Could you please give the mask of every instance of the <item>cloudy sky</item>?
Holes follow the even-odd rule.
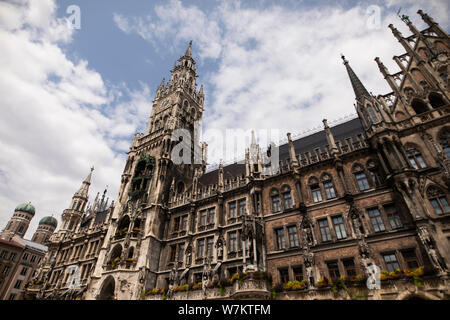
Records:
[[[368,90],[378,95],[390,92],[373,59],[378,55],[392,73],[399,71],[391,57],[404,52],[387,27],[391,22],[406,35],[411,34],[396,15],[400,8],[420,28],[426,27],[416,12],[420,7],[449,31],[450,3],[445,0],[320,1],[316,0],[242,1],[191,0],[147,1],[8,0],[0,2],[0,181],[0,228],[3,229],[18,203],[31,201],[37,211],[26,237],[31,237],[41,217],[52,214],[60,221],[61,214],[93,164],[95,168],[90,194],[91,200],[108,185],[109,198],[116,198],[127,151],[134,132],[144,132],[150,112],[155,91],[164,76],[168,80],[173,63],[184,53],[189,40],[193,40],[193,52],[199,72],[198,84],[204,84],[206,97],[203,121],[203,137],[209,144],[209,162],[234,158],[234,153],[223,154],[215,133],[229,129],[279,130],[282,139],[286,132],[298,133],[320,126],[323,118],[333,121],[354,113],[354,96],[339,54],[344,53]],[[71,5],[79,7],[80,21],[74,15]]]

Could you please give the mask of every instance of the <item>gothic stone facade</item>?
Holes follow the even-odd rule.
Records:
[[[403,20],[413,33],[406,38],[390,24],[391,31],[407,52],[394,58],[401,71],[391,75],[379,59],[375,59],[383,75],[392,89],[391,93],[375,96],[369,93],[353,71],[346,59],[342,57],[356,96],[357,118],[330,128],[325,119],[323,131],[295,140],[288,133],[288,142],[279,147],[280,168],[268,175],[264,170],[263,155],[254,139],[243,164],[222,165],[216,170],[206,172],[206,145],[196,142],[196,124],[202,120],[204,97],[203,88],[196,89],[196,69],[190,46],[171,71],[171,80],[167,83],[163,80],[156,93],[153,107],[145,134],[135,134],[123,173],[119,193],[109,226],[84,299],[158,299],[163,297],[144,294],[154,288],[166,288],[169,298],[267,298],[269,288],[295,280],[305,280],[306,289],[300,293],[282,292],[277,296],[284,299],[342,299],[351,297],[332,294],[330,290],[321,289],[326,278],[335,280],[342,276],[371,275],[375,266],[394,273],[396,269],[414,269],[424,266],[423,286],[412,286],[407,282],[383,282],[382,289],[367,292],[368,299],[401,298],[416,296],[442,299],[449,292],[448,275],[450,264],[449,194],[450,182],[450,144],[448,70],[450,44],[448,34],[426,14],[418,11],[428,28],[419,32],[405,16]],[[239,271],[265,271],[273,276],[269,286],[240,287],[240,281],[218,295],[215,289],[204,288],[207,282],[232,276]],[[192,150],[183,150],[184,156],[201,159],[197,164],[175,164],[171,156],[179,141],[171,141],[172,131],[181,128],[187,129],[194,142]],[[175,293],[174,289],[182,285],[202,282],[202,293]]]
[[[108,204],[109,200],[105,199],[106,189],[101,198],[98,193],[92,205],[88,204],[88,194],[93,168],[87,178],[83,181],[82,185],[72,198],[69,208],[62,213],[62,224],[58,232],[52,234],[47,243],[48,251],[31,282],[27,284],[23,299],[54,299],[58,300],[71,299],[80,299],[87,289],[100,249],[103,244],[115,203]]]

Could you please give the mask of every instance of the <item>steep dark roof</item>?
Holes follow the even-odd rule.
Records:
[[[306,152],[314,152],[316,148],[319,148],[322,153],[327,151],[325,147],[328,144],[324,129],[322,131],[303,137],[293,141],[296,155],[302,155]],[[365,137],[364,129],[359,118],[356,118],[330,128],[336,142],[341,142],[341,144],[347,144],[345,139],[350,138],[355,141],[360,134]],[[228,179],[232,179],[238,176],[245,174],[245,164],[239,164],[235,163],[230,165],[224,166],[224,180]],[[218,182],[218,169],[208,172],[199,178],[199,186],[205,186],[219,183]],[[284,144],[279,147],[279,159],[284,162],[289,158],[289,149],[288,144]]]
[[[293,141],[296,155],[301,155],[308,151],[313,153],[316,148],[319,148],[321,152],[327,151],[325,147],[328,144],[324,130],[310,135]],[[359,118],[351,120],[330,128],[336,142],[341,141],[341,145],[346,143],[345,138],[351,138],[354,142],[358,135],[358,134],[362,134],[364,137],[364,130],[361,122]],[[285,161],[289,158],[289,149],[288,144],[280,145],[279,152],[279,156],[280,160]]]

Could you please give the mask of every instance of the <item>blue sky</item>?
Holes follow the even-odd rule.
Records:
[[[27,235],[31,237],[41,217],[52,214],[60,221],[61,214],[93,164],[95,168],[90,199],[107,186],[110,199],[116,198],[128,148],[134,133],[145,131],[155,91],[164,76],[167,80],[174,63],[185,51],[189,40],[193,40],[193,53],[199,72],[197,83],[205,86],[205,110],[203,118],[203,138],[209,144],[208,157],[210,163],[216,163],[221,159],[229,160],[244,154],[244,149],[223,152],[223,145],[214,138],[227,129],[277,129],[282,139],[288,131],[296,135],[308,129],[321,126],[323,117],[332,121],[354,113],[354,95],[339,53],[344,53],[355,71],[369,90],[378,95],[390,92],[373,59],[378,55],[392,73],[399,71],[391,57],[405,52],[387,27],[391,22],[406,36],[409,31],[396,15],[400,7],[420,29],[426,26],[416,13],[421,8],[449,31],[449,2],[444,0],[312,1],[226,1],[196,0],[142,1],[8,0],[0,3],[0,42],[3,46],[0,61],[0,149],[0,228],[4,227],[18,203],[30,201],[36,206],[36,215]],[[66,9],[71,5],[77,5],[81,11],[81,29],[75,30],[68,25]]]

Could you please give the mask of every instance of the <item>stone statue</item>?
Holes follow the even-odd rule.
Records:
[[[190,245],[186,250],[186,265],[187,267],[190,266],[192,261],[191,260],[191,252],[192,254],[191,250],[192,252]]]
[[[303,256],[306,272],[306,279],[309,287],[313,287],[314,285],[314,255],[309,249],[306,245],[303,249]]]
[[[204,265],[202,276],[202,289],[204,298],[206,299],[207,294],[206,293],[207,286],[209,282],[210,278],[211,271],[210,270],[210,259],[208,258],[207,257],[207,261]]]

